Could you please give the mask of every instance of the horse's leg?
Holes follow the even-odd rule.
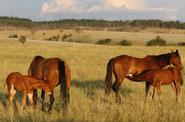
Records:
[[[8,99],[10,106],[12,106],[14,95],[15,97],[16,91],[13,89],[11,89],[8,93]]]
[[[171,85],[172,88],[175,94],[176,94],[175,82],[174,84],[174,81]]]
[[[114,82],[113,86],[112,87],[113,91],[115,92],[116,98],[116,103],[121,103],[121,95],[119,93],[119,89],[121,84],[117,82]]]
[[[42,111],[46,112],[44,111],[46,111],[45,104],[45,91],[43,89],[41,94],[42,102]]]
[[[148,93],[150,88],[150,82],[148,81],[146,81],[145,89],[146,97]]]
[[[151,84],[149,88],[149,90],[145,98],[145,102],[149,100],[150,102],[151,100],[151,98],[154,92],[154,85]]]
[[[160,83],[157,83],[158,95],[160,103],[162,103],[161,96],[160,97],[161,93],[161,87]]]
[[[22,111],[26,103],[26,99],[27,93],[23,91],[22,94],[21,107],[21,111]]]
[[[119,76],[115,78],[117,79],[116,80],[113,85],[112,88],[116,95],[116,101],[117,103],[121,103],[121,95],[119,94],[119,90],[122,82],[123,80],[123,76]]]
[[[33,91],[32,93],[28,93],[28,97],[30,105],[32,110],[34,109],[34,105],[33,96]]]
[[[175,85],[175,90],[174,91],[176,95],[176,102],[178,99],[177,100],[178,96],[178,93],[177,86],[175,81],[173,81],[174,87]]]
[[[155,91],[155,86],[153,90],[152,98],[154,101]]]
[[[36,107],[37,101],[37,89],[34,89],[33,92],[33,101],[34,107]]]
[[[55,100],[54,96],[54,92],[53,89],[50,95],[50,105],[48,111],[49,112],[51,112],[54,101]]]
[[[176,101],[179,101],[179,97],[181,92],[180,85],[180,83],[175,80],[176,92]]]
[[[114,71],[113,72],[115,77],[115,81],[112,86],[113,91],[115,92],[116,98],[116,102],[121,103],[121,97],[119,93],[119,90],[124,78],[125,78],[126,75],[128,71],[128,68],[123,67],[125,68],[123,68],[121,64],[117,63],[115,64],[114,65]]]

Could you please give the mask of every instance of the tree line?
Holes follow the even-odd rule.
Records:
[[[112,27],[116,28],[127,27],[133,27],[146,28],[151,27],[158,28],[162,28],[173,29],[171,28],[178,29],[185,29],[185,22],[177,21],[165,21],[156,19],[146,20],[110,20],[92,19],[65,19],[61,20],[45,21],[33,21],[29,19],[24,18],[12,17],[5,17],[1,16],[0,19],[0,26],[9,26],[17,28],[17,27],[20,28],[32,29],[36,28],[41,29],[60,29],[67,28],[72,29],[70,28],[87,27],[93,27],[101,29],[101,28]]]

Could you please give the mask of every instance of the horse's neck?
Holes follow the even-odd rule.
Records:
[[[36,79],[35,79],[33,84],[32,82],[33,88],[38,89],[42,89],[46,87],[47,83],[45,81]]]
[[[163,55],[154,56],[154,57],[156,60],[157,61],[162,65],[165,66],[169,65],[170,55],[168,54],[161,54]]]

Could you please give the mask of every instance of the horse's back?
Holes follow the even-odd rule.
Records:
[[[42,63],[45,59],[41,56],[35,56],[33,59],[33,60],[30,65],[28,72],[29,77],[30,76],[39,77],[38,75],[40,71],[40,68]]]

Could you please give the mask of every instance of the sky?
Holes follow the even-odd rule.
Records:
[[[0,16],[14,16],[24,18],[28,18],[35,21],[51,20],[68,19],[74,18],[75,19],[99,19],[118,20],[122,20],[145,19],[153,19],[170,20],[174,20],[185,21],[185,0],[0,0]]]

